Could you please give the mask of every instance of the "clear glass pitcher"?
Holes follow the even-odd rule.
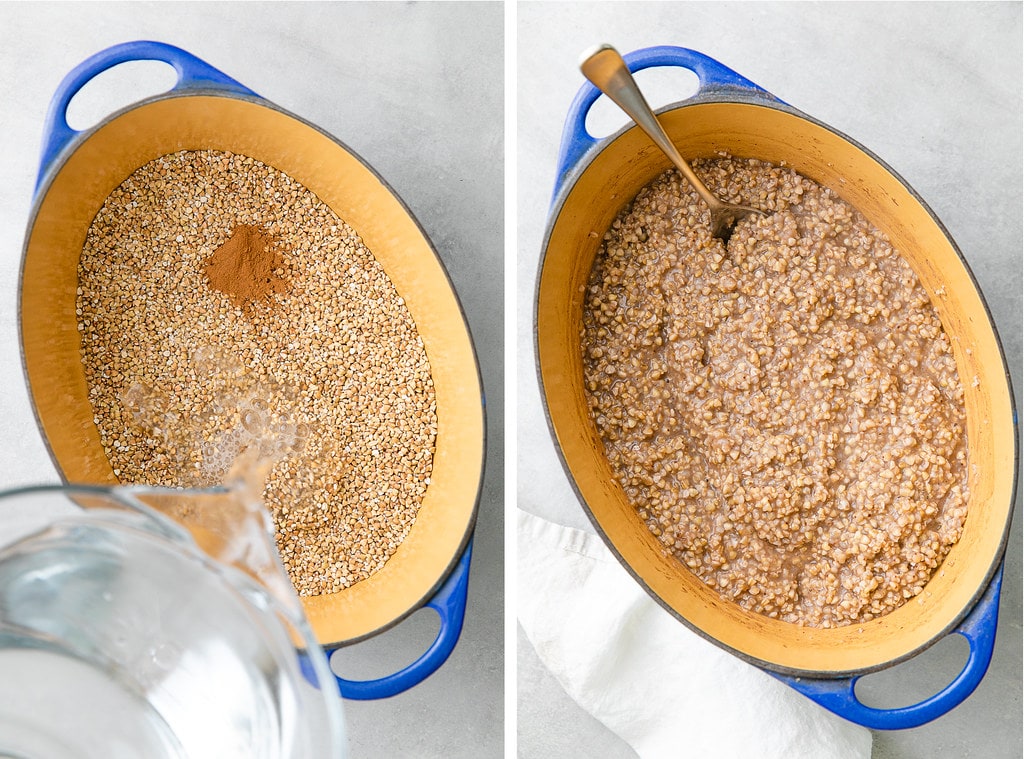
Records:
[[[291,759],[345,756],[339,688],[277,555],[269,516],[252,490],[240,485],[197,492],[145,487],[38,487],[0,493],[0,757],[132,759],[161,757]]]

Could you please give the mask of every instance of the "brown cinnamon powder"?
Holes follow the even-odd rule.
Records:
[[[287,287],[287,281],[274,273],[283,266],[284,260],[277,250],[274,236],[253,225],[238,225],[233,230],[229,239],[220,246],[206,264],[205,272],[211,287],[229,295],[236,306],[242,306],[265,297],[272,292],[281,294]]]

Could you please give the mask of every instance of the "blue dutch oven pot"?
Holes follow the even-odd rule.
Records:
[[[1004,356],[986,305],[959,249],[926,204],[894,171],[856,142],[797,110],[713,59],[689,49],[665,46],[639,50],[623,57],[633,72],[656,66],[682,67],[698,75],[699,89],[692,98],[660,110],[659,119],[684,158],[714,157],[719,152],[784,164],[838,193],[886,233],[917,274],[931,298],[953,346],[959,374],[974,381],[964,381],[970,463],[970,507],[962,536],[923,591],[896,611],[869,622],[832,629],[802,627],[755,614],[723,599],[665,551],[644,525],[613,476],[586,404],[579,340],[584,288],[605,230],[641,189],[671,165],[636,125],[600,141],[587,134],[585,118],[601,93],[588,82],[580,89],[568,112],[559,153],[556,186],[545,238],[536,294],[535,329],[538,375],[550,427],[567,474],[593,524],[621,563],[663,607],[700,635],[770,673],[828,709],[852,721],[876,729],[909,728],[937,718],[964,700],[982,680],[990,660],[996,628],[1002,559],[1015,496],[1018,461],[1016,414]],[[853,689],[859,677],[909,659],[950,633],[966,638],[971,650],[965,667],[949,685],[923,702],[899,709],[875,709],[859,702]]]
[[[404,299],[416,323],[430,361],[437,402],[438,428],[431,480],[412,530],[383,570],[339,593],[303,598],[304,609],[319,642],[329,651],[382,633],[425,604],[437,612],[442,623],[435,641],[415,662],[393,675],[367,682],[338,678],[342,695],[351,699],[378,699],[401,693],[435,672],[452,653],[461,631],[466,605],[473,530],[482,479],[485,441],[482,385],[471,337],[460,305],[440,258],[411,212],[366,162],[330,135],[278,107],[186,51],[159,42],[139,41],[113,46],[85,60],[62,80],[51,102],[45,125],[41,162],[22,260],[19,313],[23,363],[37,419],[54,462],[66,482],[117,485],[93,421],[79,350],[75,309],[78,261],[90,223],[108,195],[136,169],[162,155],[188,149],[222,150],[250,156],[291,176],[312,191],[360,234]],[[65,112],[73,96],[96,75],[120,63],[143,60],[163,61],[176,69],[178,81],[168,92],[130,105],[89,130],[77,131],[68,126]]]

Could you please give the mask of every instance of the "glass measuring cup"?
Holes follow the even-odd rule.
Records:
[[[0,738],[0,757],[92,758],[181,757],[293,759],[344,756],[344,731],[338,687],[275,551],[268,513],[244,486],[196,491],[141,487],[36,487],[0,493]]]

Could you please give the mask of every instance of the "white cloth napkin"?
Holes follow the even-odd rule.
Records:
[[[871,733],[826,711],[761,670],[746,663],[696,635],[657,604],[620,565],[598,536],[558,525],[520,510],[518,517],[518,617],[540,659],[570,695],[581,706],[629,744],[644,759],[710,757],[717,759],[870,759]]]

